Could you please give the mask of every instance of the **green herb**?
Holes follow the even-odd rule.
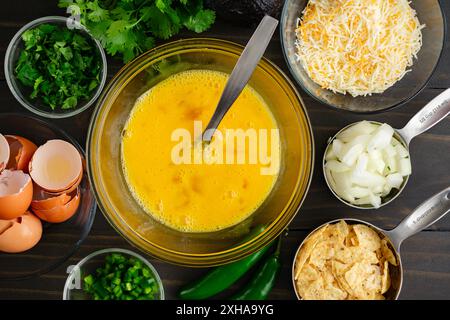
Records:
[[[95,274],[87,275],[84,279],[84,290],[92,296],[94,300],[153,300],[157,298],[159,294],[159,288],[151,270],[139,260],[132,258],[127,258],[123,255],[118,253],[109,254],[105,259],[105,265],[97,269]]]
[[[87,39],[78,31],[50,24],[41,24],[35,28],[25,31],[22,36],[24,47],[15,66],[15,76],[25,86],[31,88],[32,92],[29,96],[32,100],[39,99],[53,110],[57,108],[68,109],[75,108],[79,101],[90,98],[94,90],[98,87],[101,65],[100,57],[95,47],[88,43]]]
[[[205,32],[215,21],[215,11],[204,9],[202,0],[90,0],[59,0],[59,7],[68,8],[73,15],[81,15],[81,21],[100,42],[109,54],[113,56],[118,54],[122,56],[123,61],[127,62],[141,53],[155,46],[155,38],[167,39],[175,35],[184,27],[197,33]]]

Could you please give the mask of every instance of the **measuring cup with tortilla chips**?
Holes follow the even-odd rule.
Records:
[[[292,269],[292,275],[293,285],[298,299],[313,300],[343,300],[358,299],[362,300],[385,299],[395,300],[399,297],[403,280],[403,268],[400,253],[400,247],[403,241],[433,224],[450,211],[450,186],[421,204],[395,228],[389,231],[384,230],[365,221],[354,219],[339,219],[325,223],[310,233],[300,245],[295,256]]]

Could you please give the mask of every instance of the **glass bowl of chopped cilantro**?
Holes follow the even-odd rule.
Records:
[[[80,261],[77,265],[73,266],[66,281],[63,294],[63,300],[164,300],[164,291],[161,279],[152,264],[139,254],[126,249],[112,248],[97,251],[89,255]]]
[[[48,16],[32,21],[21,28],[12,39],[6,51],[4,66],[6,79],[9,87],[14,96],[25,108],[38,115],[49,118],[66,118],[77,114],[85,110],[92,105],[100,94],[106,81],[107,69],[106,57],[101,44],[90,35],[86,28],[73,19],[55,16]]]

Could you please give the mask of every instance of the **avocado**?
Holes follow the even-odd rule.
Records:
[[[206,6],[216,11],[216,14],[222,19],[240,25],[252,26],[258,24],[266,14],[275,18],[279,17],[284,1],[280,0],[206,0]]]

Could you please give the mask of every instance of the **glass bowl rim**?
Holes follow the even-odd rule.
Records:
[[[77,263],[71,270],[65,281],[63,292],[63,300],[68,300],[68,293],[70,289],[69,287],[72,282],[74,275],[74,270],[81,269],[84,265],[97,256],[104,254],[115,253],[119,253],[134,257],[138,259],[146,265],[151,270],[160,290],[160,300],[165,300],[165,295],[163,283],[161,278],[159,274],[156,269],[150,261],[141,255],[133,251],[127,249],[119,248],[108,248],[95,251],[86,256]]]
[[[104,50],[99,41],[92,36],[88,29],[73,19],[61,16],[45,16],[29,22],[20,28],[9,42],[5,55],[4,64],[4,72],[6,81],[11,92],[17,101],[28,110],[35,114],[46,118],[55,119],[60,119],[74,116],[84,111],[94,104],[94,103],[100,95],[106,83],[108,69],[106,56]],[[23,94],[14,87],[13,81],[14,74],[9,73],[9,65],[11,61],[13,53],[17,51],[12,47],[20,38],[24,32],[40,24],[49,23],[71,22],[72,21],[76,24],[76,28],[82,30],[95,44],[95,46],[101,57],[101,70],[102,76],[99,85],[97,89],[90,99],[82,104],[78,104],[76,108],[72,111],[61,113],[41,110],[23,98]]]
[[[75,242],[70,251],[53,263],[38,271],[22,276],[0,278],[0,281],[10,281],[31,279],[48,273],[58,268],[64,263],[77,251],[88,236],[91,230],[96,216],[97,204],[95,196],[91,182],[88,180],[91,187],[91,191],[93,196],[93,203],[89,211],[89,219],[86,223],[87,229],[82,234],[80,238]],[[82,154],[85,159],[87,159],[86,153],[79,143],[62,129],[52,123],[49,122],[34,115],[11,112],[0,113],[0,117],[8,117],[12,116],[28,118],[38,122],[44,126],[49,127],[50,129],[55,131],[66,139],[76,147]]]
[[[443,23],[442,25],[443,31],[443,37],[441,47],[437,61],[425,82],[413,94],[399,102],[396,103],[389,107],[372,111],[360,111],[345,109],[339,107],[322,100],[316,95],[306,88],[306,87],[298,76],[289,60],[285,41],[283,36],[285,32],[285,26],[283,22],[287,19],[288,11],[288,3],[293,0],[285,0],[282,11],[280,21],[280,35],[281,49],[283,53],[284,60],[288,68],[289,72],[292,76],[297,84],[311,97],[316,101],[330,109],[337,111],[341,111],[350,114],[365,115],[378,114],[390,111],[406,104],[412,100],[426,88],[441,62],[444,51],[447,34],[447,20],[442,7],[440,0],[436,0],[440,11]]]
[[[116,226],[110,215],[115,215],[121,218],[117,212],[110,213],[101,201],[104,197],[100,195],[99,188],[94,180],[101,180],[100,176],[93,167],[99,164],[93,164],[92,158],[94,130],[99,130],[97,124],[102,105],[107,97],[114,97],[120,89],[119,85],[126,85],[129,80],[123,77],[135,74],[142,66],[163,56],[194,49],[200,50],[206,48],[233,54],[240,54],[244,47],[231,41],[213,38],[189,38],[169,42],[156,47],[139,56],[123,67],[119,71],[108,84],[99,99],[92,115],[87,137],[86,148],[88,156],[88,174],[100,209],[108,222],[121,236],[135,247],[146,253],[168,262],[179,265],[194,267],[216,266],[237,260],[255,252],[268,244],[284,231],[299,211],[306,197],[311,184],[314,171],[315,148],[314,143],[314,136],[310,119],[304,102],[295,86],[286,74],[276,65],[266,58],[262,57],[259,67],[272,70],[270,74],[277,82],[280,78],[283,82],[282,86],[290,92],[286,93],[295,99],[293,110],[299,119],[304,118],[306,125],[304,131],[309,135],[305,138],[310,144],[305,152],[310,152],[310,158],[306,165],[310,172],[303,178],[305,182],[302,183],[302,174],[297,177],[295,191],[284,208],[262,233],[243,243],[236,245],[230,249],[226,249],[211,253],[186,253],[173,250],[149,241],[132,230],[132,236],[127,235],[122,229]],[[299,194],[301,184],[305,190],[304,195]],[[139,245],[142,241],[146,243],[146,249]]]

